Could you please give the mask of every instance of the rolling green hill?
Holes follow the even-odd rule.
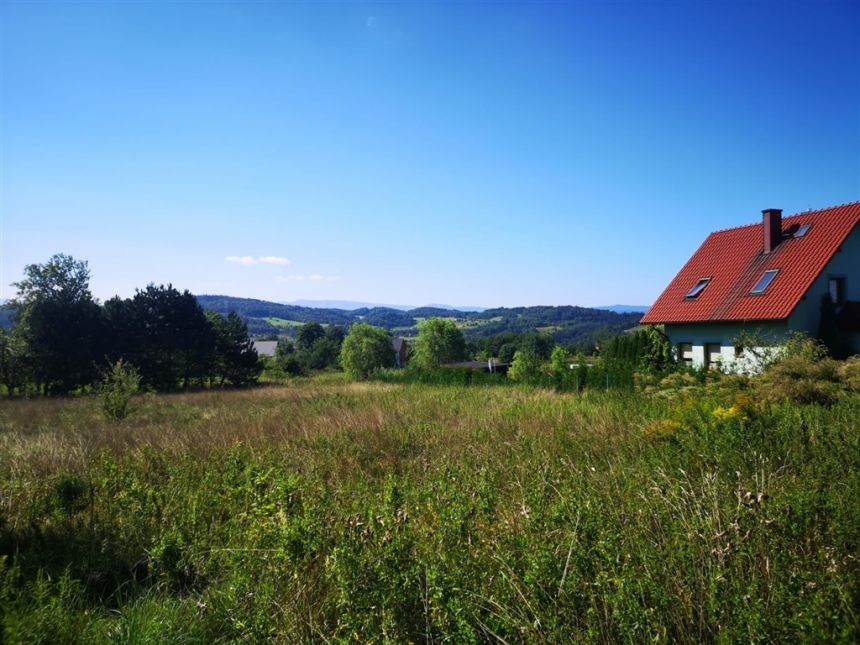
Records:
[[[248,325],[250,333],[255,336],[291,334],[304,323],[310,322],[347,327],[355,322],[364,322],[387,329],[396,335],[407,338],[416,335],[418,322],[429,317],[440,317],[453,320],[469,339],[484,338],[506,332],[525,333],[538,331],[551,334],[559,344],[588,344],[602,336],[616,334],[637,326],[641,313],[616,313],[608,310],[571,306],[543,306],[489,309],[481,312],[470,312],[432,307],[422,307],[406,311],[384,307],[365,308],[353,310],[305,307],[237,297],[214,295],[200,295],[196,298],[204,308],[226,315],[231,311],[237,312]],[[0,307],[0,328],[11,328],[10,310]]]
[[[201,295],[197,299],[203,307],[224,314],[235,311],[246,321],[252,334],[259,335],[290,333],[292,329],[306,322],[346,326],[359,321],[382,327],[401,336],[408,337],[416,334],[418,321],[432,317],[453,319],[469,338],[482,338],[505,332],[524,333],[538,331],[550,333],[558,343],[569,344],[588,342],[602,335],[616,334],[636,326],[641,317],[641,313],[616,313],[611,311],[572,306],[543,306],[489,309],[481,312],[468,312],[431,307],[423,307],[405,311],[385,307],[363,308],[350,311],[341,309],[315,308],[282,304],[258,300],[225,296]]]

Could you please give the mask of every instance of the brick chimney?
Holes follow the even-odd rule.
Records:
[[[782,209],[766,209],[762,211],[763,219],[763,227],[764,253],[767,254],[773,251],[781,241],[782,215]]]

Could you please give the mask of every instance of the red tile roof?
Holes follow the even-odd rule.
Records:
[[[759,223],[711,233],[640,321],[644,324],[725,321],[748,321],[783,319],[788,317],[806,292],[860,220],[860,201],[849,204],[782,218],[782,241],[770,254],[763,253],[763,224]],[[778,274],[764,293],[755,296],[749,293],[765,271],[778,268]],[[686,295],[701,278],[710,278],[710,282],[697,298],[687,299]],[[812,224],[807,233],[798,239],[790,236],[802,224]]]

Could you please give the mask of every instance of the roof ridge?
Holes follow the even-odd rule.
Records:
[[[803,211],[800,213],[795,214],[799,214],[829,210],[850,206],[860,205],[860,200],[855,200],[855,201],[832,205],[820,208],[813,210]]]
[[[860,205],[860,200],[851,202],[814,209],[799,212],[784,216],[783,219],[793,218],[798,216],[807,215],[830,210],[852,206],[856,206]],[[761,226],[761,221],[749,224],[741,225],[714,230],[709,234],[724,233],[722,232],[732,231],[755,226]]]

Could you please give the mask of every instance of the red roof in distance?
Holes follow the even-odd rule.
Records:
[[[782,219],[782,240],[771,253],[765,255],[763,224],[759,223],[711,233],[680,271],[641,320],[641,324],[678,323],[718,321],[749,321],[786,319],[860,220],[860,201],[849,204],[797,214]],[[778,269],[777,275],[763,293],[756,295],[750,293],[765,271]],[[709,282],[696,298],[686,298],[687,293],[703,278],[710,278]],[[803,237],[791,237],[804,224],[811,224]]]

